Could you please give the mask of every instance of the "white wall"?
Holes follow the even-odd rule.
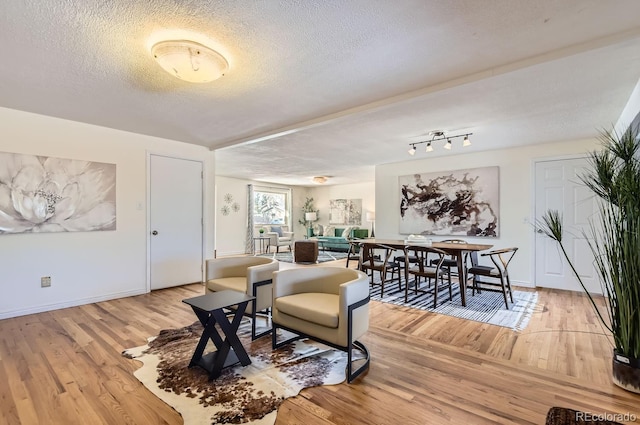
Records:
[[[205,252],[213,252],[213,196],[209,195],[215,179],[215,155],[205,148],[183,143],[8,109],[0,107],[0,151],[111,163],[116,164],[117,175],[116,190],[117,230],[100,232],[0,234],[0,318],[15,316],[138,294],[147,293],[147,153],[155,153],[205,161]],[[41,276],[52,276],[52,287],[41,289],[40,280]]]
[[[517,285],[532,286],[533,273],[532,254],[533,247],[532,204],[533,200],[532,165],[534,159],[584,153],[598,148],[598,140],[581,140],[575,141],[554,143],[452,156],[418,159],[376,167],[376,234],[377,238],[402,239],[406,236],[399,234],[399,208],[401,196],[397,177],[411,174],[452,170],[490,166],[499,166],[500,184],[500,238],[477,238],[463,237],[467,241],[493,244],[495,248],[517,246],[519,250],[510,267],[512,282]]]
[[[247,185],[277,187],[288,188],[286,186],[256,181],[217,176],[216,181],[216,251],[216,256],[223,256],[243,254],[245,249],[247,218]],[[292,219],[294,234],[294,239],[302,239],[306,234],[306,229],[298,223],[299,219],[303,218],[302,207],[307,197],[313,197],[315,207],[320,210],[320,224],[328,224],[329,218],[329,199],[363,199],[363,216],[365,211],[373,211],[375,204],[375,186],[374,182],[358,184],[311,187],[292,187]],[[222,215],[221,208],[225,203],[224,196],[230,193],[240,206],[240,211],[236,213],[231,212],[226,216]],[[370,223],[364,222],[361,227],[370,229]]]
[[[371,212],[375,211],[376,197],[375,182],[362,182],[364,183],[327,186],[320,186],[316,188],[310,188],[308,196],[314,198],[314,205],[319,211],[319,220],[315,223],[325,225],[329,225],[329,201],[332,199],[362,199],[362,216],[363,222],[359,227],[371,230],[371,223],[365,221],[366,212]],[[377,226],[376,228],[376,236],[377,234]]]
[[[247,235],[247,184],[254,184],[254,186],[273,187],[288,189],[290,187],[281,185],[256,181],[217,176],[216,181],[216,241],[216,253],[218,257],[223,256],[244,254]],[[304,200],[305,188],[292,187],[292,218],[294,233],[294,239],[302,239],[304,235],[304,229],[296,223],[300,216],[300,210]],[[238,212],[231,211],[227,216],[222,214],[221,209],[225,204],[225,194],[231,194],[240,207]]]

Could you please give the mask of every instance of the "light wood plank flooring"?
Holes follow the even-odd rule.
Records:
[[[479,424],[500,423],[544,424],[545,413],[551,406],[563,406],[594,413],[612,412],[640,414],[640,396],[623,391],[610,382],[611,346],[583,294],[539,289],[539,303],[528,327],[522,332],[372,301],[370,329],[363,339],[372,354],[370,371],[354,383],[308,389],[285,402],[279,410],[277,424]],[[65,424],[182,424],[181,417],[144,388],[132,374],[140,362],[121,357],[122,350],[144,344],[147,337],[157,334],[160,329],[185,326],[195,320],[193,313],[181,300],[204,292],[200,283],[153,292],[149,294],[9,319],[0,320],[0,424]],[[343,260],[320,266],[345,266]]]

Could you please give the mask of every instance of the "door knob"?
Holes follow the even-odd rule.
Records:
[[[159,233],[155,230],[151,232],[153,234],[151,235],[155,235],[154,236],[158,234]]]

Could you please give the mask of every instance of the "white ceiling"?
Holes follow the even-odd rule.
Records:
[[[217,174],[294,185],[311,185],[311,176],[330,175],[329,185],[373,180],[374,165],[408,160],[409,142],[424,140],[428,131],[473,132],[472,147],[444,151],[439,144],[431,155],[449,155],[513,146],[593,137],[616,122],[640,76],[640,0],[328,0],[318,1],[283,0],[245,1],[201,0],[4,0],[0,4],[0,106],[206,146],[217,150]],[[190,38],[212,47],[227,57],[231,68],[222,79],[206,84],[190,84],[169,76],[153,61],[148,47],[160,38]],[[426,157],[422,144],[415,158]]]

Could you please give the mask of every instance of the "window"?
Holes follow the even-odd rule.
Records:
[[[290,214],[290,190],[286,189],[268,188],[255,187],[254,192],[254,206],[253,217],[254,225],[264,225],[279,224],[288,225]]]

